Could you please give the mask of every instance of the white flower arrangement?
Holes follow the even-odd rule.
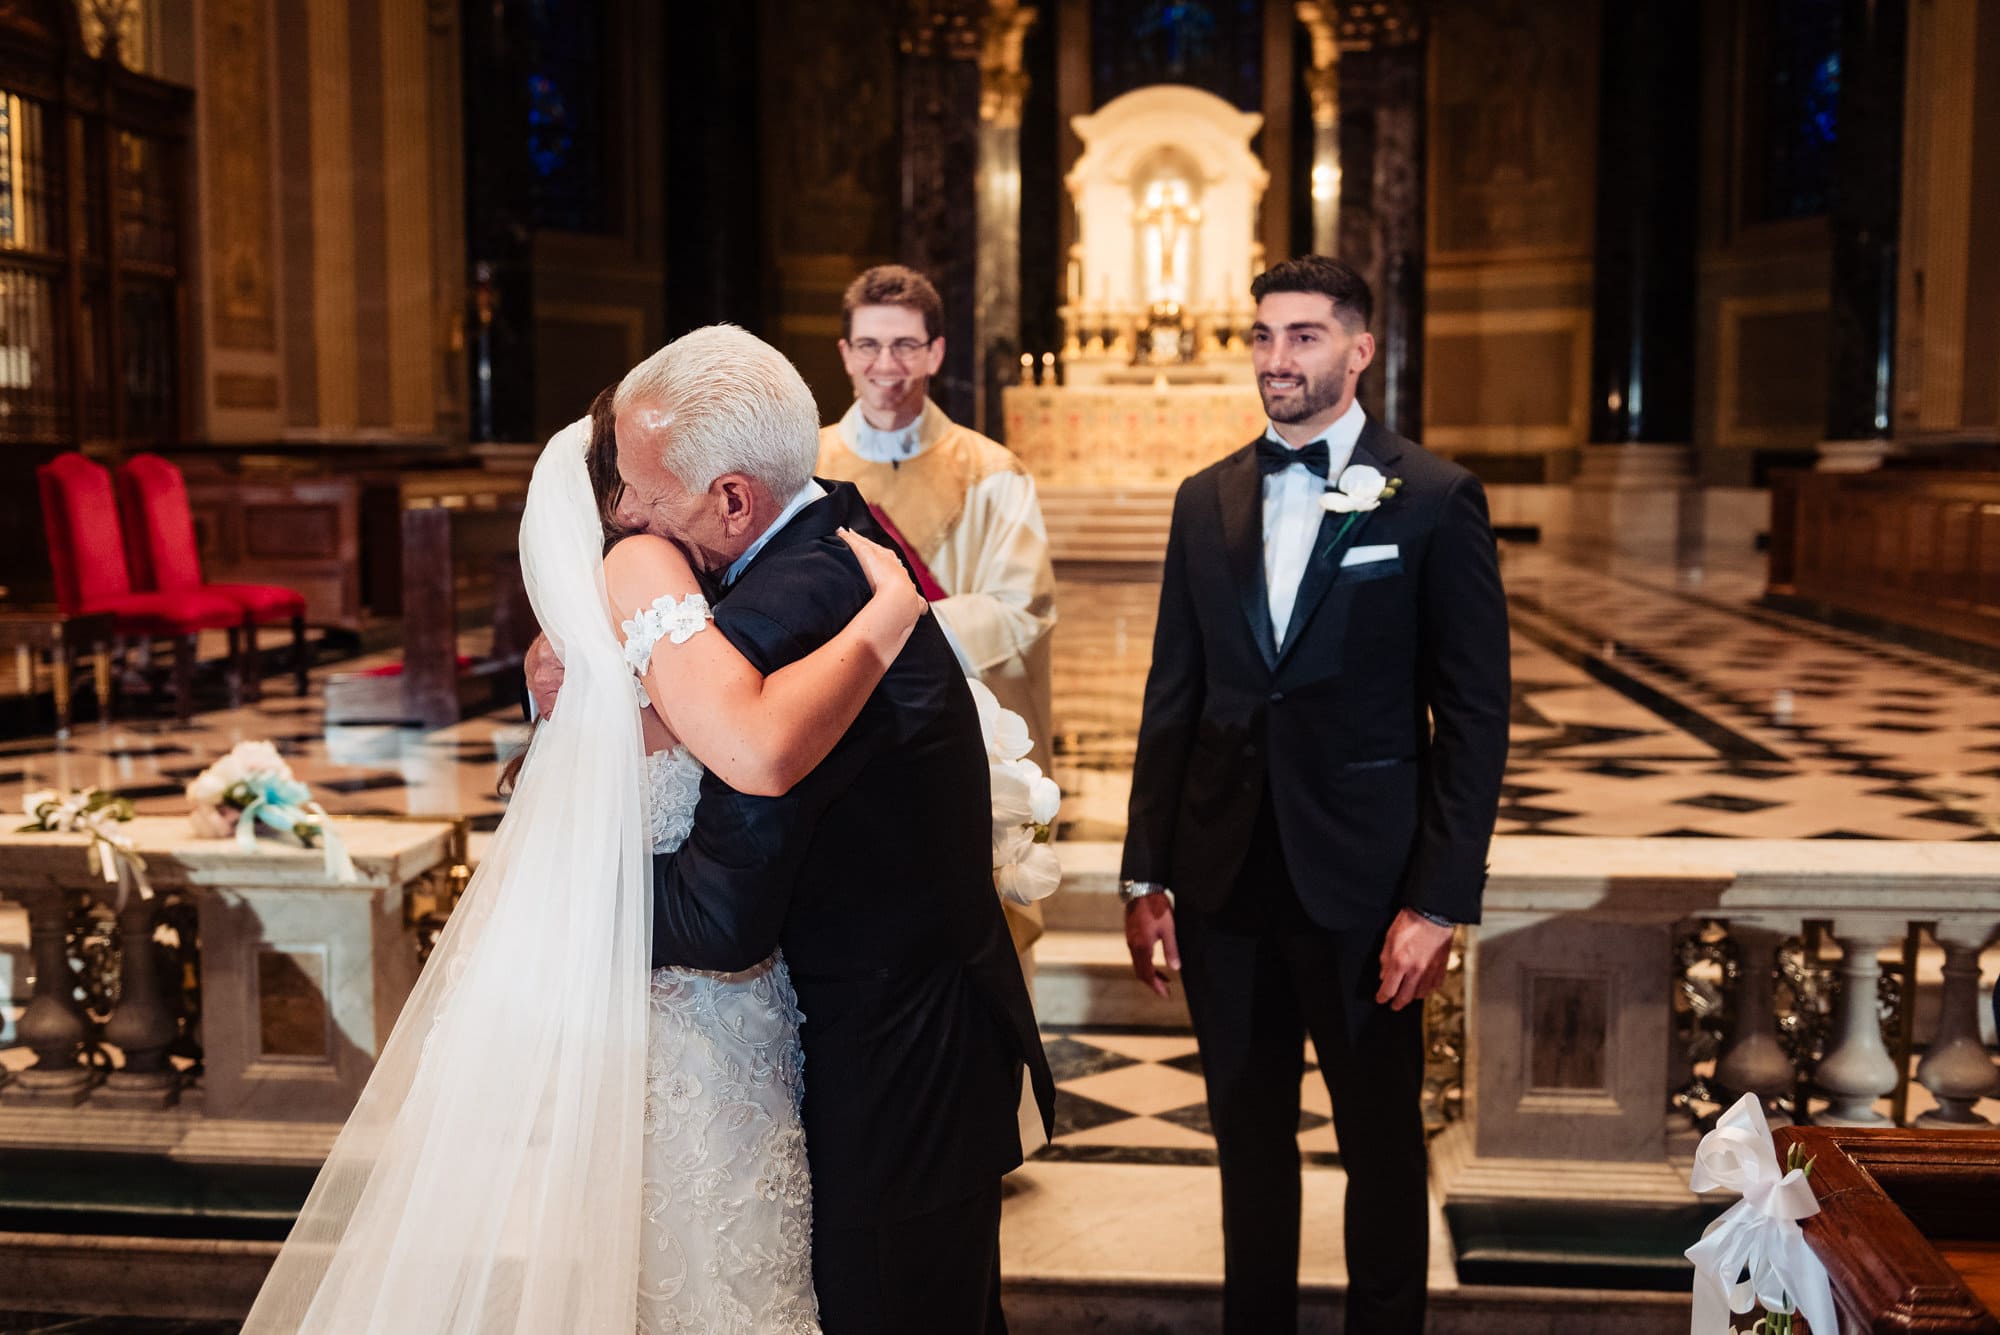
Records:
[[[992,849],[994,885],[1003,899],[1025,907],[1053,893],[1061,881],[1061,868],[1053,848],[1053,826],[1060,808],[1061,790],[1027,754],[1033,745],[1024,719],[1003,707],[985,684],[968,679],[977,705],[988,756],[993,818]]]
[[[187,786],[186,794],[191,804],[190,822],[199,838],[233,838],[246,850],[254,847],[261,827],[304,848],[323,847],[329,876],[352,881],[356,874],[326,813],[269,741],[244,741],[208,767]]]
[[[129,837],[116,827],[134,816],[133,802],[101,789],[73,789],[65,795],[52,788],[26,793],[23,800],[23,811],[30,821],[17,829],[16,833],[64,832],[88,835],[87,857],[90,870],[118,889],[118,906],[122,908],[128,887],[135,887],[143,899],[154,895],[145,874],[146,866]]]

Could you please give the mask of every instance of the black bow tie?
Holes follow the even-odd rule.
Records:
[[[1273,441],[1267,436],[1257,441],[1256,450],[1260,476],[1280,472],[1294,464],[1301,464],[1323,480],[1328,477],[1330,463],[1328,446],[1324,440],[1315,440],[1300,448],[1292,449]]]

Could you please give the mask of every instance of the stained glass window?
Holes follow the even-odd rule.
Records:
[[[1816,216],[1827,212],[1832,194],[1840,76],[1841,0],[1776,0],[1760,17],[1751,32],[1745,167],[1749,175],[1745,192],[1746,217],[1756,222]]]
[[[529,55],[526,77],[527,147],[533,219],[537,226],[572,232],[600,233],[611,229],[607,198],[605,17],[603,0],[543,0],[526,7]]]
[[[1135,88],[1158,83],[1182,83],[1209,90],[1247,112],[1263,109],[1263,5],[1257,0],[1093,0],[1091,30],[1093,106],[1098,106]]]

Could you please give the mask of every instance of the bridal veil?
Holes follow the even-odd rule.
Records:
[[[429,961],[254,1306],[244,1331],[352,1335],[544,1335],[559,1331],[629,1335],[635,1329],[651,898],[640,721],[606,601],[599,516],[585,468],[588,418],[554,436],[535,468],[519,536],[526,586],[541,626],[566,665],[558,705],[536,733],[507,814]]]

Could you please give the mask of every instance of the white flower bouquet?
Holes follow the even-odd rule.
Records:
[[[17,828],[17,833],[60,832],[81,833],[90,837],[87,854],[90,869],[118,889],[118,905],[122,907],[128,887],[136,887],[143,899],[153,897],[144,862],[118,825],[132,819],[135,810],[131,801],[101,789],[76,789],[64,794],[48,788],[25,794],[22,807],[29,822]]]
[[[1027,754],[1033,744],[1023,718],[1003,707],[985,684],[968,679],[977,704],[988,756],[993,816],[992,855],[995,887],[1003,899],[1025,906],[1051,895],[1060,884],[1061,868],[1052,846],[1053,826],[1060,807],[1061,791]]]
[[[187,786],[191,824],[200,838],[234,838],[245,850],[254,847],[260,828],[303,848],[324,847],[328,874],[342,880],[354,879],[354,871],[326,813],[269,741],[244,741],[203,771]]]

